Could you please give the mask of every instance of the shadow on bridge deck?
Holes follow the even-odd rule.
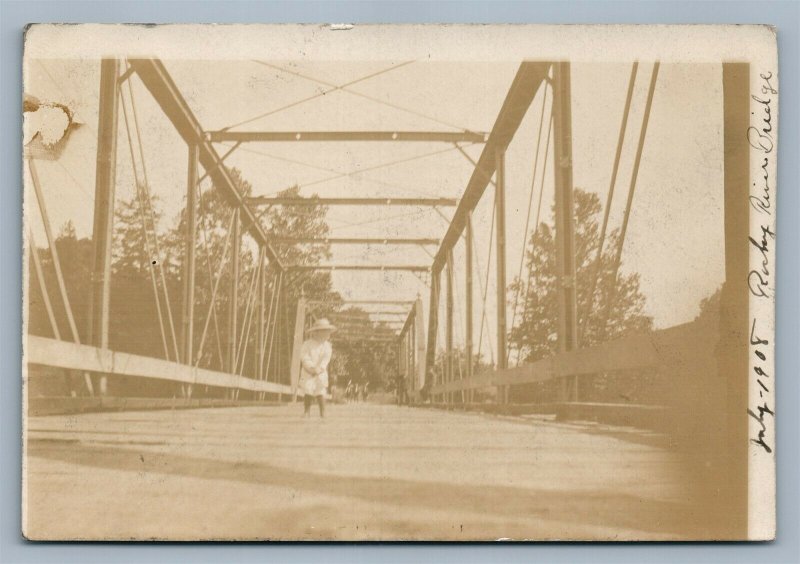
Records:
[[[301,406],[153,412],[104,413],[30,418],[27,447],[25,532],[28,536],[70,539],[91,536],[110,539],[400,539],[492,540],[497,539],[684,539],[710,536],[696,507],[690,504],[684,465],[676,454],[643,441],[626,440],[637,433],[618,429],[619,437],[594,428],[487,416],[365,404],[331,406],[327,420],[300,418]]]

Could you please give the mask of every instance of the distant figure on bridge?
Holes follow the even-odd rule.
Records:
[[[311,406],[315,398],[319,406],[320,417],[324,417],[325,405],[325,397],[329,383],[327,370],[332,354],[332,348],[329,338],[336,329],[327,319],[322,318],[316,321],[314,325],[307,331],[309,337],[303,344],[301,350],[301,374],[300,385],[304,393],[304,417],[310,416]]]
[[[396,376],[395,382],[397,397],[397,401],[400,406],[409,404],[409,398],[406,386],[405,379],[402,374],[398,373]]]

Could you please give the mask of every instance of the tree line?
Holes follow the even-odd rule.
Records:
[[[166,229],[158,229],[164,220],[159,199],[141,184],[133,197],[116,201],[112,253],[112,275],[109,326],[109,349],[175,361],[181,356],[179,347],[187,214],[185,206]],[[194,337],[195,365],[214,370],[226,370],[232,255],[230,237],[232,211],[216,189],[205,189],[197,200]],[[320,317],[341,309],[341,297],[332,288],[331,273],[316,271],[285,272],[280,281],[276,269],[267,267],[265,305],[272,312],[270,330],[266,340],[272,344],[266,376],[271,381],[288,383],[297,302],[303,296],[325,303],[316,313]],[[87,343],[93,245],[90,237],[77,237],[73,223],[68,221],[59,230],[55,243],[80,341]],[[259,259],[256,245],[245,234],[239,252],[240,272],[237,303],[238,339],[248,345],[239,345],[237,372],[253,378],[260,373],[257,352],[264,343],[257,343]],[[329,232],[326,206],[288,206],[269,207],[258,216],[268,239],[287,237],[324,238]],[[392,377],[391,368],[396,361],[390,347],[361,346],[357,343],[344,343],[337,349],[339,380],[355,377],[361,381],[372,381],[373,389]],[[53,257],[48,247],[34,249],[42,264],[46,288],[54,309],[57,328],[62,339],[72,340],[67,315],[59,293]],[[55,336],[32,261],[29,261],[29,333],[51,338]],[[332,255],[328,244],[278,245],[273,248],[283,264],[316,264]],[[228,170],[241,195],[248,197],[253,188],[235,167]],[[164,383],[153,390],[136,390],[141,393],[171,394],[175,387]],[[277,194],[282,198],[301,197],[296,185]]]

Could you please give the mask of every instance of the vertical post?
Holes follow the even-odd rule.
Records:
[[[271,364],[275,347],[277,326],[277,315],[283,276],[283,272],[279,270],[273,281],[273,288],[267,327],[267,339],[268,339],[266,364],[264,380],[269,381]]]
[[[496,275],[497,295],[497,370],[503,370],[507,368],[507,348],[506,291],[506,248],[505,211],[505,149],[497,149],[495,156],[496,166],[495,191],[496,261],[497,271]],[[497,391],[502,393],[502,403],[506,403],[508,399],[508,385]]]
[[[297,306],[291,356],[290,374],[293,393],[295,401],[298,393],[298,386],[300,373],[301,359],[300,355],[303,343],[305,324],[305,313],[306,305],[305,298],[298,298]]]
[[[282,349],[283,339],[282,322],[283,301],[281,300],[282,292],[278,296],[276,316],[276,325],[275,329],[276,333],[276,359],[275,363],[276,377],[276,381],[283,384],[287,384],[283,371],[283,353]],[[292,394],[292,399],[295,399]]]
[[[427,382],[427,376],[426,372],[428,369],[427,348],[428,344],[426,338],[425,332],[423,304],[421,298],[418,297],[415,302],[414,327],[415,333],[414,337],[415,349],[415,361],[416,381],[414,389],[417,393]]]
[[[290,326],[289,313],[290,309],[288,299],[284,299],[284,301],[282,309],[284,321],[284,333],[285,337],[286,353],[283,358],[284,368],[285,373],[289,377],[289,381],[291,384],[291,369],[293,348],[294,336],[293,328]],[[305,317],[304,315],[303,324],[303,335],[305,331]],[[297,372],[299,382],[299,368]]]
[[[89,329],[89,343],[100,348],[108,348],[108,340],[112,232],[113,224],[116,165],[116,153],[118,110],[118,87],[119,61],[115,59],[102,59],[101,64],[98,129],[94,217],[92,238],[93,244],[92,295],[90,302]]]
[[[717,350],[718,377],[716,395],[722,396],[717,410],[720,420],[706,423],[703,428],[727,429],[727,437],[720,437],[724,450],[716,456],[721,471],[727,474],[724,493],[730,525],[726,533],[731,538],[745,538],[748,531],[748,422],[749,356],[748,345],[750,340],[749,295],[747,281],[749,266],[749,249],[745,232],[749,227],[750,163],[750,150],[745,133],[750,125],[750,67],[748,63],[724,63],[723,68],[724,171],[725,280],[720,297],[720,338]]]
[[[241,231],[240,210],[238,207],[234,212],[233,229],[233,233],[231,241],[232,247],[231,274],[229,293],[228,345],[228,361],[227,372],[234,375],[236,371],[236,357],[238,314],[238,292],[240,267]]]
[[[256,363],[257,368],[255,377],[259,380],[263,380],[263,373],[265,350],[265,342],[264,335],[266,319],[265,320],[266,307],[265,300],[266,292],[267,260],[266,258],[261,266],[262,270],[261,275],[261,282],[259,288],[259,320],[257,326],[257,331],[256,340],[257,344]]]
[[[398,364],[397,368],[401,378],[396,379],[396,382],[402,382],[402,386],[405,387],[408,376],[408,369],[409,365],[408,360],[408,339],[410,332],[403,332],[399,341],[398,348]],[[398,405],[402,396],[402,392],[399,386],[396,392]]]
[[[447,253],[446,272],[446,338],[445,377],[444,376],[445,383],[451,383],[454,379],[454,364],[453,341],[453,321],[454,299],[453,257],[453,252],[451,248]],[[452,393],[448,392],[445,395],[448,404],[452,399]]]
[[[555,229],[558,297],[558,344],[560,353],[574,350],[577,344],[577,315],[575,279],[574,212],[573,193],[570,62],[560,62],[553,65],[554,96],[553,101],[554,123]],[[570,401],[577,401],[577,381],[564,379],[562,390],[563,400]]]
[[[473,248],[474,242],[473,237],[472,210],[467,212],[466,223],[466,237],[465,244],[466,262],[465,285],[466,303],[465,312],[466,316],[465,325],[465,354],[466,358],[465,377],[469,382],[473,375],[473,270]],[[471,388],[468,394],[469,400],[471,402]]]
[[[407,336],[407,378],[405,382],[407,397],[409,401],[415,391],[416,369],[416,345],[415,341],[416,331],[416,318],[414,317]]]
[[[441,278],[441,270],[432,269],[431,274],[431,283],[430,302],[429,309],[430,313],[428,326],[425,375],[425,385],[428,386],[428,375],[433,376],[435,368],[436,356],[436,344],[438,329],[439,305]],[[435,376],[430,384],[435,386]]]
[[[101,61],[100,88],[98,118],[98,133],[93,231],[93,260],[91,282],[91,295],[89,303],[89,315],[88,340],[91,345],[101,348],[108,348],[111,273],[116,165],[118,113],[118,88],[119,60],[115,58],[106,58]],[[100,394],[106,394],[106,376],[100,376]]]
[[[197,191],[196,187],[198,175],[199,145],[195,144],[190,144],[188,154],[186,221],[185,246],[185,256],[183,272],[182,334],[181,339],[183,364],[191,364],[193,356],[194,301],[196,250],[197,209]]]

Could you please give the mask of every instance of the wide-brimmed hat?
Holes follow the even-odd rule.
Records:
[[[320,318],[309,328],[305,332],[310,333],[321,331],[328,331],[332,332],[336,330],[336,327],[330,323],[330,321],[326,318]]]

